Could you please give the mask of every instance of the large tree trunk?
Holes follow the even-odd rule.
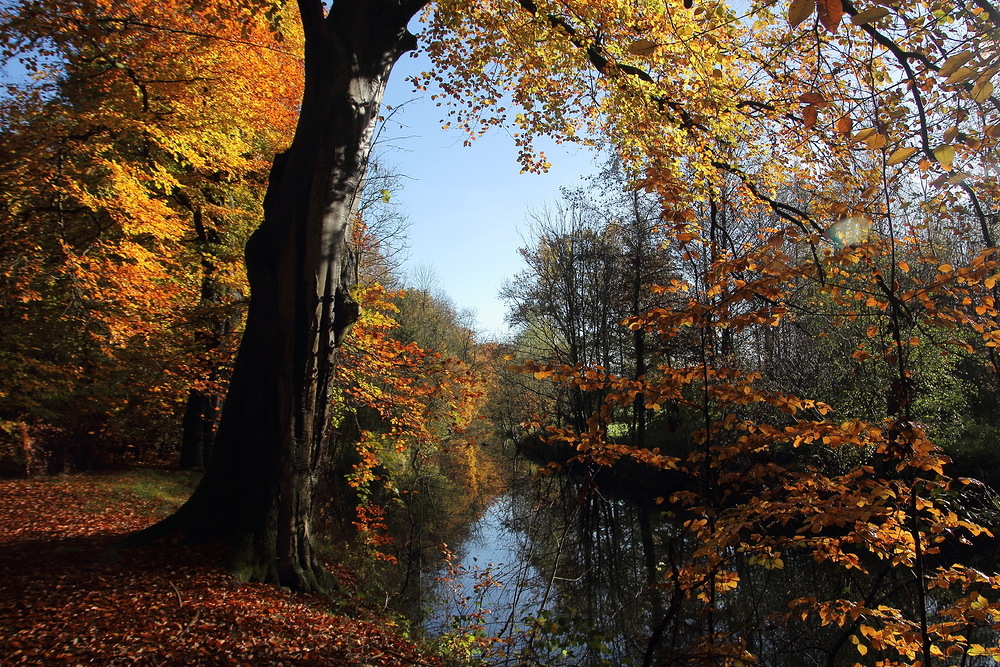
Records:
[[[153,532],[180,531],[195,539],[224,540],[229,546],[230,565],[241,579],[280,583],[301,590],[323,589],[322,571],[314,554],[312,524],[315,492],[324,461],[328,460],[330,384],[340,335],[357,318],[357,307],[350,298],[348,239],[367,163],[378,109],[390,71],[397,58],[415,44],[405,25],[425,0],[406,3],[383,0],[337,0],[326,17],[321,0],[298,0],[306,37],[305,60],[306,83],[299,122],[291,148],[274,160],[264,205],[264,221],[247,243],[246,257],[251,293],[246,328],[227,395],[211,461],[201,484],[187,503]]]

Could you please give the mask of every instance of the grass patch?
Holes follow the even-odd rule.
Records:
[[[186,471],[174,471],[150,468],[136,468],[131,470],[82,475],[84,479],[88,478],[100,484],[84,501],[82,508],[92,513],[101,513],[118,506],[132,506],[138,509],[137,504],[142,505],[142,511],[157,519],[164,518],[172,513],[186,501],[193,491],[201,477],[202,472]]]
[[[151,469],[134,470],[127,475],[132,479],[126,488],[141,498],[162,504],[177,507],[187,500],[193,491],[201,477],[202,473],[191,471],[167,471]]]

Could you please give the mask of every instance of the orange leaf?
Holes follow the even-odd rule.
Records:
[[[815,10],[816,6],[816,0],[792,0],[789,7],[788,16],[788,20],[791,27],[795,28],[811,16]]]

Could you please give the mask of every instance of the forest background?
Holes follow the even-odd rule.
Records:
[[[491,126],[512,127],[524,170],[546,168],[534,137],[607,146],[613,157],[593,188],[564,193],[562,203],[539,214],[523,254],[528,268],[504,289],[515,334],[508,342],[479,341],[450,305],[426,289],[401,290],[392,255],[401,230],[391,173],[373,166],[351,206],[350,298],[337,291],[331,345],[339,349],[333,383],[318,393],[331,419],[317,430],[336,445],[317,461],[316,500],[324,534],[336,541],[355,539],[376,559],[414,553],[391,527],[425,525],[431,487],[452,487],[452,503],[494,483],[482,444],[507,439],[554,469],[573,468],[593,491],[607,471],[626,471],[653,503],[684,513],[679,534],[649,540],[651,582],[666,601],[651,624],[645,662],[695,656],[737,662],[755,661],[754,631],[720,627],[714,616],[739,585],[733,553],[766,570],[782,569],[791,552],[873,579],[827,596],[796,597],[766,622],[834,624],[855,647],[887,664],[946,664],[996,654],[997,577],[957,556],[968,543],[992,550],[998,362],[995,145],[1000,125],[992,79],[997,72],[996,9],[985,0],[956,8],[929,3],[857,6],[837,0],[733,8],[538,4],[526,0],[509,5],[436,6],[423,36],[436,70],[414,77],[417,87],[435,81],[470,140]],[[21,57],[37,78],[7,90],[3,134],[2,428],[8,472],[27,475],[174,459],[194,468],[212,460],[218,413],[241,330],[248,290],[240,252],[260,218],[264,186],[282,176],[273,158],[288,146],[301,106],[303,32],[293,13],[274,5],[259,15],[193,5],[75,3],[10,3],[3,15],[5,58]],[[319,584],[308,565],[295,581],[305,589]],[[249,578],[285,578],[249,563]],[[699,618],[691,637],[668,628]],[[360,318],[338,319],[351,302],[360,304]]]

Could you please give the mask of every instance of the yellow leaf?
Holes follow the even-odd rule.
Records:
[[[889,157],[887,161],[888,166],[899,164],[906,161],[910,157],[918,151],[918,149],[914,147],[902,147],[895,150]]]
[[[789,7],[788,16],[788,21],[792,28],[796,27],[811,16],[815,10],[816,6],[815,0],[792,0]]]
[[[935,158],[945,170],[951,170],[955,156],[955,150],[953,146],[949,145],[943,145],[934,149],[933,153]]]
[[[872,7],[858,13],[851,18],[851,22],[855,25],[863,25],[882,18],[889,14],[889,10],[884,7]]]
[[[982,72],[975,82],[978,85],[984,84],[986,82],[991,80],[1000,70],[1000,66],[993,66]]]
[[[870,150],[876,150],[882,148],[886,143],[886,136],[881,134],[876,134],[869,137],[866,141],[866,148]]]
[[[950,85],[963,82],[976,76],[978,72],[970,67],[961,67],[954,72],[946,79],[945,84]]]
[[[938,75],[948,77],[956,72],[970,60],[971,60],[974,54],[968,51],[963,51],[948,58],[942,65],[938,72]]]
[[[973,100],[979,103],[984,103],[992,95],[994,88],[994,84],[988,80],[981,83],[977,83],[973,88],[971,93]]]
[[[648,56],[653,54],[658,47],[657,44],[646,39],[638,39],[628,46],[627,50],[630,54],[638,56]]]
[[[858,142],[865,141],[879,132],[874,128],[867,128],[859,130],[852,139],[854,142]]]

